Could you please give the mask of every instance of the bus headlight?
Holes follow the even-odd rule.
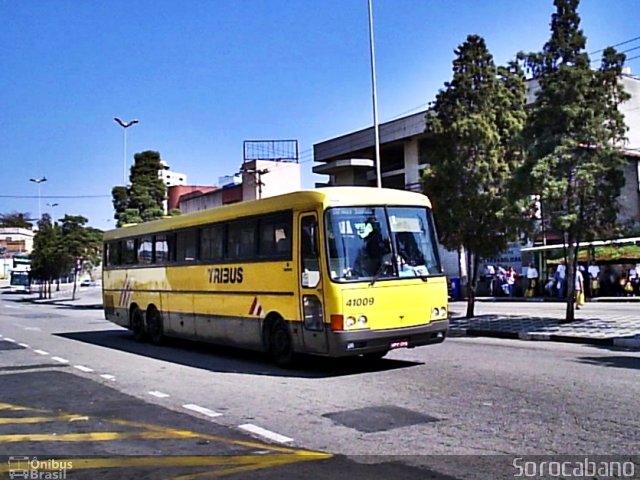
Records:
[[[363,327],[367,325],[368,321],[367,317],[363,315],[360,315],[358,318],[358,324],[359,322],[360,326],[364,326]]]
[[[346,318],[345,325],[347,327],[351,327],[355,325],[356,321],[355,317],[350,316]]]
[[[432,321],[433,319],[446,318],[447,314],[447,309],[446,305],[441,307],[436,307],[432,309],[431,316]]]

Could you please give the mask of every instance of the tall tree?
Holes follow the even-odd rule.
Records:
[[[163,202],[166,198],[166,187],[159,176],[159,171],[163,168],[160,153],[153,151],[145,151],[134,155],[134,164],[131,168],[130,183],[129,187],[117,186],[112,189],[113,202],[115,213],[114,218],[118,220],[117,227],[127,223],[138,223],[153,220],[161,217],[165,214]]]
[[[34,280],[38,280],[41,286],[40,295],[46,297],[51,297],[51,283],[55,280],[68,273],[72,265],[68,254],[65,250],[62,235],[62,228],[56,223],[52,223],[50,216],[44,213],[42,217],[38,222],[38,230],[35,235],[32,253],[30,254],[31,262],[31,276]]]
[[[591,239],[614,226],[618,208],[618,197],[624,182],[623,168],[625,161],[621,148],[625,139],[626,128],[623,117],[618,108],[621,102],[629,98],[619,80],[625,57],[611,48],[604,49],[600,69],[591,69],[588,55],[584,50],[587,39],[580,28],[580,18],[577,11],[579,0],[554,0],[556,11],[551,18],[551,37],[540,53],[518,54],[531,75],[540,85],[525,133],[528,145],[528,161],[526,167],[533,193],[540,194],[544,216],[550,219],[551,227],[562,234],[567,246],[567,290],[566,321],[574,320],[575,275],[580,241]]]
[[[83,268],[86,262],[95,264],[101,253],[102,241],[100,231],[90,227],[84,227],[88,220],[82,216],[65,215],[61,222],[62,239],[64,247],[64,253],[68,258],[68,264],[72,266],[73,272],[73,288],[72,299],[75,299],[77,287],[77,277]]]
[[[429,165],[422,174],[424,192],[432,198],[441,242],[449,249],[463,248],[467,254],[467,270],[469,274],[467,316],[473,316],[480,259],[493,256],[506,249],[508,242],[516,238],[523,222],[522,205],[514,199],[511,185],[513,173],[523,162],[520,136],[526,117],[524,108],[526,95],[523,73],[514,62],[507,67],[497,67],[482,37],[471,34],[455,52],[457,56],[453,63],[453,77],[438,94],[434,104],[426,117],[426,130],[431,138],[433,149]]]
[[[23,228],[30,229],[34,226],[30,218],[30,214],[25,212],[17,212],[13,212],[0,214],[0,227],[4,227]]]

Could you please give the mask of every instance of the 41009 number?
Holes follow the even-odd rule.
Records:
[[[374,297],[367,297],[363,298],[359,298],[351,299],[347,300],[346,305],[346,306],[351,307],[356,307],[369,306],[373,305],[375,300]]]

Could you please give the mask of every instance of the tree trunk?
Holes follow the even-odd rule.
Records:
[[[461,245],[458,249],[458,255],[459,277],[460,293],[462,293],[467,285],[468,267],[467,269],[468,254],[465,246]]]
[[[566,277],[567,281],[567,287],[566,291],[567,295],[566,300],[566,308],[565,321],[566,323],[573,322],[575,318],[574,301],[576,291],[575,290],[575,284],[577,261],[577,252],[578,248],[577,241],[570,237],[568,245],[568,259],[566,267],[567,271]],[[572,246],[575,240],[576,246]]]
[[[468,288],[468,300],[467,305],[466,318],[472,318],[474,315],[475,302],[477,287],[477,281],[479,265],[479,258],[474,254],[470,253],[468,249],[465,249],[467,253],[467,261],[469,277]]]
[[[74,267],[73,283],[72,300],[75,300],[77,284],[76,279],[77,281],[77,271],[78,271],[77,267]]]

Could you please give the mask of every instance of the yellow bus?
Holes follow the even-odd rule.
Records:
[[[161,343],[165,337],[178,337],[268,352],[277,365],[290,365],[297,352],[334,357],[362,355],[378,359],[394,348],[410,348],[444,341],[448,328],[447,283],[440,264],[430,202],[424,195],[400,190],[359,187],[336,187],[292,193],[244,202],[108,231],[104,235],[103,301],[106,319],[132,330],[135,339]]]

